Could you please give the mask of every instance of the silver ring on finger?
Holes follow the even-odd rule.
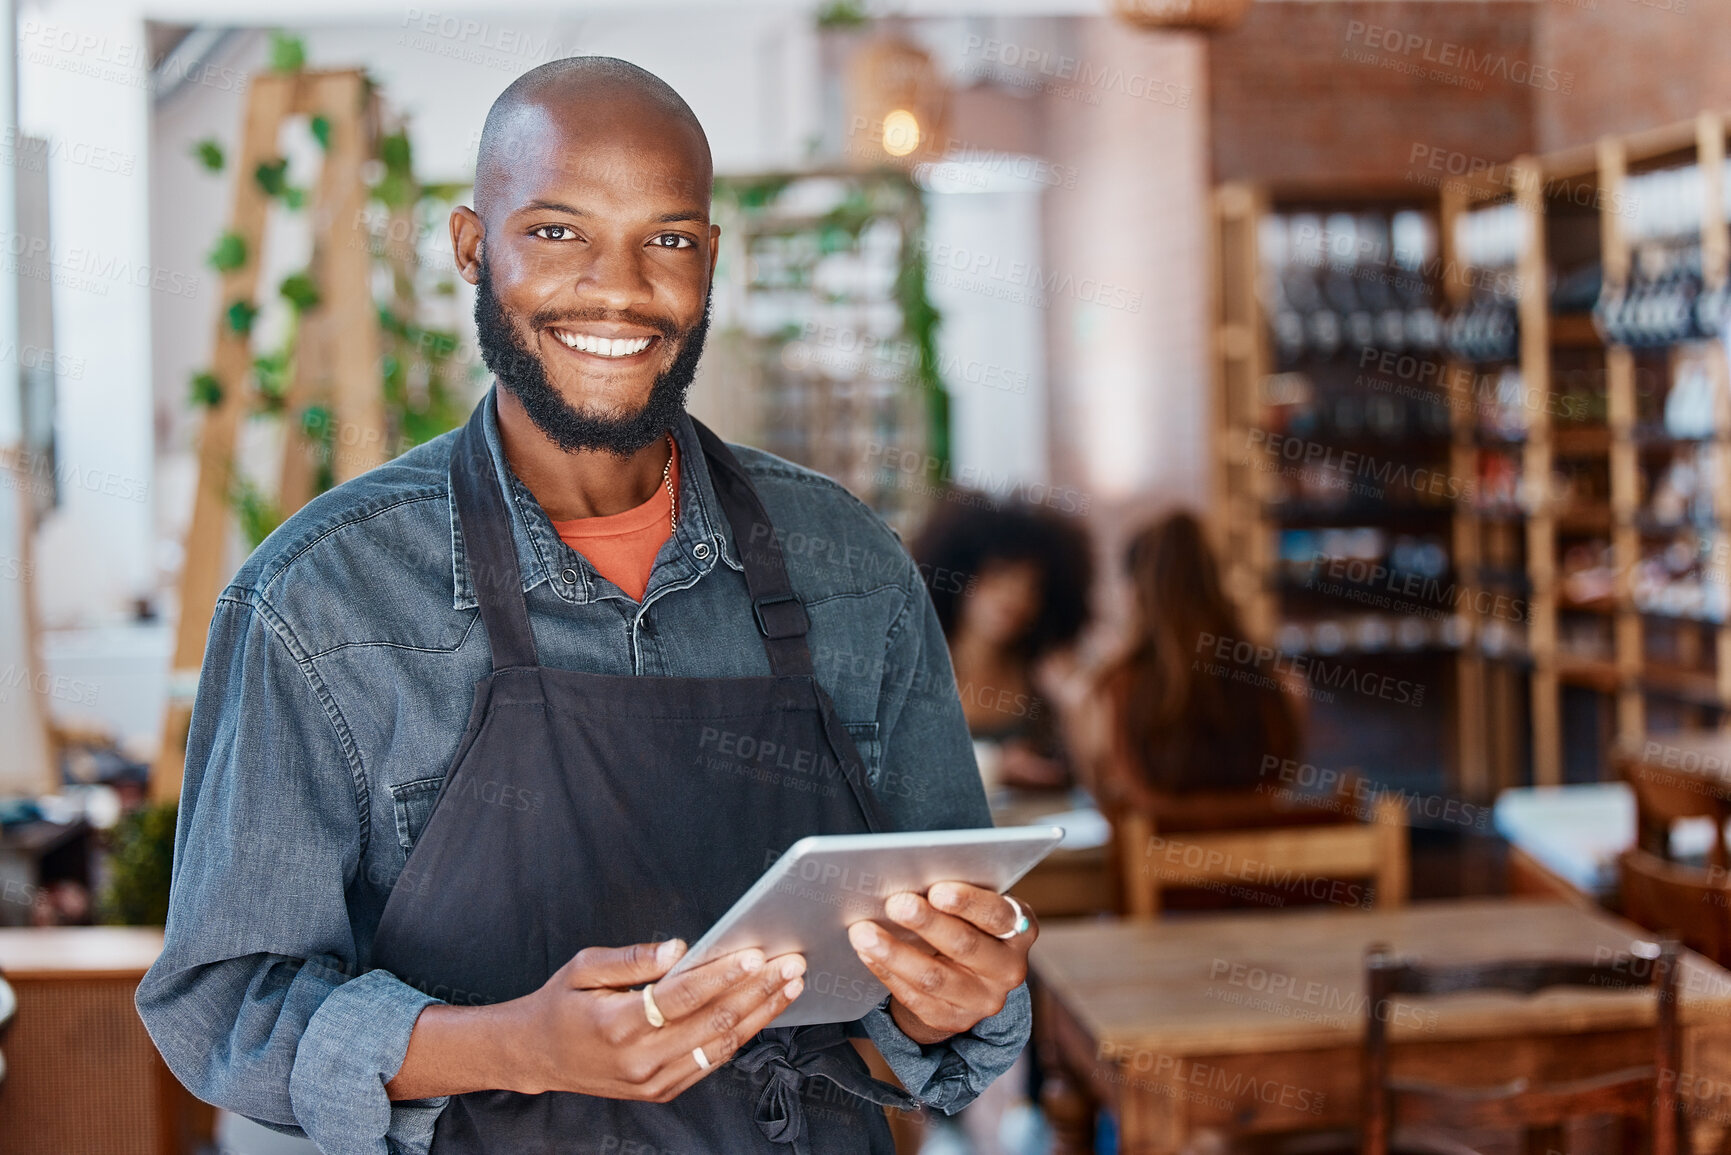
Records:
[[[666,1019],[656,1003],[653,994],[653,983],[642,987],[642,994],[645,1014],[650,1026],[654,1028],[660,1028],[665,1025]]]
[[[1003,896],[1013,909],[1016,916],[1016,922],[1010,931],[994,936],[1002,940],[1008,940],[1030,929],[1031,923],[1025,911],[1017,900],[1010,896]]]
[[[701,1046],[693,1048],[692,1056],[698,1067],[702,1070],[706,1071],[712,1068],[712,1063]]]

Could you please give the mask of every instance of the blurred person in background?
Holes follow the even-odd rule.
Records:
[[[928,586],[947,642],[965,715],[988,790],[998,786],[1057,788],[1070,784],[1073,774],[1061,740],[1051,681],[1060,676],[1070,650],[1087,620],[1093,566],[1088,539],[1080,528],[1062,516],[1024,504],[993,502],[981,495],[955,493],[932,515],[910,549]]]
[[[1155,815],[1158,797],[1205,791],[1255,791],[1267,757],[1295,758],[1301,747],[1302,719],[1294,702],[1302,689],[1273,671],[1234,666],[1224,677],[1203,639],[1249,639],[1238,610],[1224,593],[1216,559],[1195,516],[1177,511],[1136,533],[1125,553],[1134,606],[1126,647],[1097,677],[1090,746],[1094,793],[1109,814],[1128,807]]]

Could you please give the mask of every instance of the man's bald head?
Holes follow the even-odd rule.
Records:
[[[475,208],[483,220],[492,219],[504,174],[526,163],[584,165],[584,157],[570,154],[549,126],[576,127],[583,143],[634,135],[646,140],[683,145],[690,158],[693,184],[706,199],[713,173],[708,140],[694,112],[672,87],[655,75],[625,60],[603,56],[581,56],[547,62],[521,75],[499,95],[488,112],[480,138],[475,179]]]

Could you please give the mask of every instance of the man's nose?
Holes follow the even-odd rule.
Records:
[[[626,246],[608,246],[599,251],[578,280],[578,289],[582,295],[611,310],[622,311],[645,302],[653,297],[653,288],[644,274],[642,254]]]

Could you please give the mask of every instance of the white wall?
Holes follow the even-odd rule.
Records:
[[[148,591],[154,580],[150,497],[154,446],[150,393],[149,321],[156,284],[180,283],[201,276],[196,262],[153,265],[147,196],[149,106],[141,69],[142,22],[98,3],[26,5],[19,13],[20,121],[23,131],[48,138],[52,238],[19,238],[43,251],[25,261],[23,273],[52,279],[56,350],[78,360],[77,375],[62,375],[57,403],[61,506],[44,521],[37,544],[38,601],[47,625],[123,617],[128,599]]]
[[[1032,290],[1001,274],[1013,267],[1037,268],[1043,265],[1040,215],[1043,184],[1015,175],[1027,167],[1010,160],[952,162],[930,166],[927,195],[928,291],[942,319],[937,333],[940,368],[951,397],[952,472],[957,483],[1008,498],[1050,481],[1045,313]]]

